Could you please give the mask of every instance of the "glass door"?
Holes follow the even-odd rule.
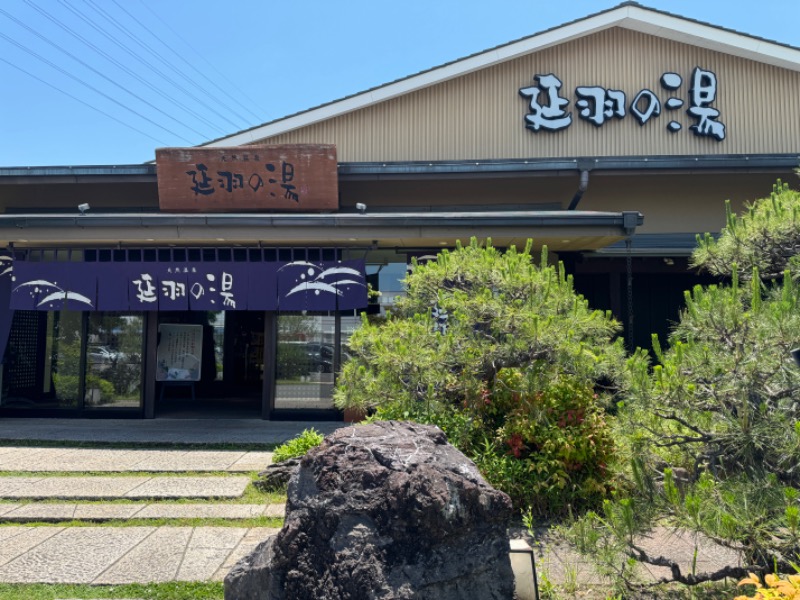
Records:
[[[85,366],[84,405],[85,409],[120,408],[140,408],[142,399],[142,368],[144,317],[139,313],[96,312],[87,314],[87,346]]]
[[[337,365],[335,363],[336,317],[332,315],[313,315],[277,314],[277,329],[275,398],[274,405],[275,410],[334,410],[333,399],[334,374]]]

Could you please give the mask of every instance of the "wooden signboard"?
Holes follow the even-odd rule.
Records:
[[[338,210],[338,179],[336,149],[334,145],[291,145],[269,146],[264,145],[221,148],[164,148],[156,150],[160,210],[176,212],[238,212],[243,211],[276,212],[327,211]]]

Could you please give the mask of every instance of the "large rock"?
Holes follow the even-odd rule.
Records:
[[[472,462],[447,442],[443,433],[435,427],[399,422],[382,422],[339,429],[306,455],[289,483],[285,526],[235,566],[225,579],[225,600],[336,600],[340,599],[509,600],[513,597],[513,576],[508,555],[507,526],[513,510],[508,496],[489,487]]]
[[[270,464],[266,469],[258,474],[258,478],[253,482],[254,486],[262,491],[269,492],[286,489],[292,474],[299,468],[300,458],[290,458],[280,462]]]

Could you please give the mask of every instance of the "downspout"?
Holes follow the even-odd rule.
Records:
[[[588,187],[589,179],[589,169],[583,169],[580,174],[580,180],[578,189],[575,194],[567,209],[567,210],[571,211],[575,210],[583,196]]]

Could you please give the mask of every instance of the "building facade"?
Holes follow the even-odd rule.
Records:
[[[543,245],[574,274],[576,288],[596,307],[615,312],[631,345],[649,346],[651,333],[664,337],[679,313],[684,290],[707,279],[687,268],[696,235],[724,227],[724,200],[740,211],[746,201],[768,195],[776,178],[793,181],[800,154],[800,49],[628,3],[617,7],[316,108],[222,138],[195,149],[172,150],[173,159],[145,165],[0,169],[0,244],[8,249],[1,258],[0,302],[8,302],[8,317],[0,325],[0,345],[4,346],[0,415],[155,416],[195,411],[260,418],[341,418],[330,402],[336,371],[347,356],[347,336],[360,323],[359,311],[383,312],[402,291],[402,279],[413,257],[426,257],[469,237],[490,238],[496,247]],[[304,178],[324,163],[324,181]],[[366,284],[382,293],[368,305]],[[187,197],[175,204],[178,187]]]

